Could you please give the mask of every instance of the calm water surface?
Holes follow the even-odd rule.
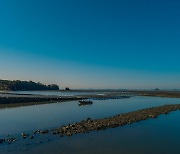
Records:
[[[0,152],[7,153],[7,152],[14,153],[38,153],[40,152],[47,153],[120,153],[166,153],[170,152],[179,153],[180,139],[180,112],[178,111],[165,116],[165,114],[156,119],[151,119],[123,127],[97,132],[92,132],[88,134],[80,134],[70,137],[59,138],[58,136],[46,135],[33,140],[32,142],[27,140],[14,143],[11,145],[6,145],[4,144],[0,145]],[[94,104],[89,106],[79,107],[77,101],[41,105],[4,109],[0,109],[0,137],[3,137],[9,134],[12,135],[17,136],[24,132],[30,132],[39,129],[49,129],[85,119],[89,117],[94,118],[100,118],[112,116],[118,114],[145,108],[167,104],[180,104],[180,99],[172,98],[148,97],[133,97],[129,99],[94,101]],[[43,144],[36,144],[42,139]],[[48,137],[52,141],[46,142]]]

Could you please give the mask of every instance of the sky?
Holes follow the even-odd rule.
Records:
[[[31,80],[48,84],[54,83],[59,85],[62,88],[66,87],[75,88],[86,88],[145,89],[159,88],[166,89],[180,89],[180,0],[0,0],[0,79],[18,80]]]

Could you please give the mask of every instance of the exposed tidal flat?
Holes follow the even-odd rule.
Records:
[[[54,93],[50,92],[48,92],[52,95],[43,95],[42,96],[43,92],[39,93],[42,95],[38,95],[35,93],[29,93],[31,94],[23,93],[23,91],[20,93],[10,91],[12,92],[1,92],[0,95],[0,108],[13,107],[24,106],[33,105],[33,104],[37,105],[50,103],[61,102],[78,100],[89,99],[117,99],[130,98],[129,94],[127,92],[125,95],[121,92],[80,92],[66,92],[65,96],[64,93],[56,92],[53,96],[52,94]],[[49,93],[47,92],[46,90],[46,93]]]
[[[113,152],[114,153],[141,153],[142,151],[148,153],[148,146],[155,146],[156,152],[153,153],[163,152],[162,147],[168,144],[165,151],[176,153],[178,152],[178,136],[180,137],[179,131],[177,131],[179,127],[179,112],[171,112],[170,114],[158,116],[157,119],[155,115],[161,114],[158,109],[154,114],[155,108],[157,107],[166,105],[165,109],[162,109],[163,113],[168,113],[171,109],[172,106],[176,106],[176,104],[180,104],[180,100],[176,98],[152,97],[144,96],[135,96],[128,99],[92,99],[94,105],[79,107],[78,104],[78,100],[51,104],[35,105],[14,108],[0,109],[0,119],[1,123],[0,132],[1,132],[0,137],[2,139],[13,138],[17,139],[16,142],[11,142],[10,146],[7,141],[0,145],[0,152],[7,153],[38,153],[42,152],[47,153],[92,153],[98,153],[102,152],[107,153]],[[89,130],[87,134],[81,132],[87,132],[83,129],[79,129],[79,134],[73,133],[71,137],[68,131],[72,124],[83,125],[88,123],[94,126],[95,130],[105,130],[103,131],[93,131]],[[126,116],[119,121],[119,123],[123,119],[124,122],[123,127],[115,127],[117,126],[122,126],[117,124],[113,117],[118,117],[123,115]],[[64,127],[68,127],[63,134],[51,135],[55,132],[62,129]],[[134,122],[140,118],[141,122],[129,124],[133,117]],[[93,125],[99,118],[100,125]],[[139,111],[145,111],[149,114],[140,114]],[[103,128],[105,124],[110,125],[105,128],[114,128],[112,129],[107,129]],[[153,113],[149,113],[149,109],[153,108]],[[154,135],[158,135],[157,131],[161,133],[158,138]],[[143,141],[144,145],[145,146],[141,147],[141,142]],[[152,141],[146,140],[148,136]],[[24,140],[23,135],[28,135]],[[141,120],[141,116],[147,120]],[[152,128],[151,123],[155,123]],[[168,142],[172,139],[176,140],[170,142]],[[32,135],[35,138],[31,139]],[[157,147],[157,140],[159,145]],[[128,148],[129,145],[132,149]],[[134,113],[138,112],[138,114]]]
[[[176,98],[180,98],[180,91],[163,91],[157,90],[159,91],[154,90],[152,91],[132,91],[132,93],[142,96],[148,96],[159,97],[163,97]]]
[[[64,91],[60,90],[62,91],[1,91],[0,94],[0,108],[13,107],[24,106],[33,105],[37,105],[50,103],[59,102],[69,101],[87,99],[109,99],[128,98],[132,96],[148,96],[159,97],[176,98],[180,98],[180,92],[178,91],[132,91],[112,90],[82,90]]]

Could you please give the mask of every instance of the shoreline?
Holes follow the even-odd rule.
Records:
[[[52,96],[34,95],[22,95],[0,94],[0,110],[1,108],[16,107],[23,106],[34,105],[47,104],[59,102],[76,101],[87,99],[105,100],[106,99],[121,99],[130,98],[130,96],[125,96],[121,94],[117,93],[107,93],[109,94],[99,95],[92,94],[86,95],[68,96]]]
[[[30,104],[34,104],[38,105],[38,104],[59,102],[70,101],[85,99],[87,98],[83,97],[69,97],[71,96],[64,97],[66,96],[62,97],[58,97],[44,96],[40,96],[26,97],[22,95],[20,96],[19,94],[17,97],[9,95],[3,96],[1,94],[0,99],[0,106],[11,106],[9,105],[20,106]]]
[[[146,96],[159,97],[174,98],[180,98],[180,92],[178,91],[134,91],[131,93],[133,93],[140,96]]]
[[[56,96],[46,95],[26,94],[7,93],[0,93],[0,109],[14,107],[27,106],[31,105],[35,105],[48,104],[57,102],[76,101],[82,100],[85,99],[92,99],[99,100],[112,99],[116,99],[129,98],[133,96],[144,96],[157,97],[176,98],[180,98],[180,92],[178,91],[119,91],[113,92],[111,91],[107,92],[106,90],[106,93],[100,94],[92,94],[94,93],[86,94],[81,94],[73,96]],[[70,91],[68,92],[74,92],[72,91],[74,90]]]
[[[59,102],[55,101],[44,102],[46,101],[40,102],[33,102],[21,103],[7,104],[0,104],[0,110],[4,109],[13,108],[22,107],[29,106],[38,105],[51,104],[56,103],[67,102],[71,100],[61,100],[63,101],[57,101]]]

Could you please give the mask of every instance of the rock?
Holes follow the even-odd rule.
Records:
[[[17,141],[17,138],[9,138],[7,139],[6,139],[9,143]]]
[[[34,130],[34,134],[40,134],[40,130],[36,130],[35,132]]]
[[[157,116],[155,115],[149,115],[150,118],[157,118]]]
[[[24,133],[21,134],[21,135],[24,139],[27,138],[28,134]]]
[[[92,118],[87,118],[87,121],[90,121],[91,119]]]
[[[49,133],[49,130],[43,130],[45,131],[40,131],[41,134],[45,134]]]
[[[67,137],[68,136],[72,136],[72,133],[70,132],[66,132]]]
[[[59,134],[59,132],[55,131],[54,130],[53,135]]]

